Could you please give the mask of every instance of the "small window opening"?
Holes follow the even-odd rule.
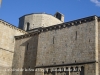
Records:
[[[64,61],[61,62],[64,64]]]
[[[30,23],[28,21],[27,26],[27,31],[28,31],[30,27]]]
[[[29,67],[30,69],[30,66]]]
[[[57,13],[56,16],[60,21],[61,19],[61,14]]]
[[[56,64],[56,62],[53,63]]]
[[[90,38],[89,41],[90,43]]]
[[[76,30],[76,35],[75,40],[77,40],[77,32]]]
[[[76,64],[76,59],[75,62]]]
[[[53,35],[53,45],[54,43],[55,37]]]

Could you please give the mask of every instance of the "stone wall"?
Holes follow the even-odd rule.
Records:
[[[96,61],[95,56],[95,21],[90,21],[92,22],[89,22],[77,25],[69,26],[65,28],[60,29],[44,32],[40,34],[39,33],[38,41],[39,39],[38,43],[37,58],[36,66],[43,66],[54,65],[65,64],[82,63]]]
[[[37,35],[27,38],[16,40],[15,49],[15,51],[13,63],[13,69],[19,69],[17,68],[22,69],[20,68],[25,69],[34,69],[36,65],[36,57],[37,53],[38,39],[38,35]],[[34,71],[22,71],[24,72],[20,71],[22,72],[15,71],[14,70],[12,75],[34,75]]]
[[[3,67],[8,68],[12,68],[12,64],[14,49],[15,41],[14,36],[18,35],[22,35],[26,33],[25,31],[19,29],[14,26],[13,26],[10,24],[2,20],[0,20],[0,66]],[[4,75],[8,75],[8,73],[6,74],[6,72],[0,72],[0,75]]]
[[[98,23],[98,38],[99,36],[98,41],[98,53],[99,55],[98,54],[99,60],[98,58],[99,64],[99,72],[100,70],[100,20]],[[100,71],[99,74],[100,75]]]
[[[75,75],[80,74],[80,73],[83,75],[89,75],[93,74],[94,75],[98,75],[98,55],[98,23],[97,18],[98,17],[94,16],[95,20],[90,21],[90,19],[87,23],[85,19],[84,20],[86,22],[82,23],[84,21],[82,20],[78,21],[81,23],[73,25],[74,22],[69,24],[73,24],[71,25],[68,24],[66,27],[62,27],[64,24],[61,26],[60,25],[53,27],[55,26],[44,28],[37,32],[39,34],[34,33],[30,33],[26,35],[16,37],[15,52],[13,63],[13,68],[17,69],[18,68],[28,69],[29,68],[33,69],[36,67],[44,67],[42,68],[46,67],[48,68],[52,66],[61,67],[62,65],[66,66],[70,65],[71,67],[74,66],[80,65],[80,64],[84,66],[84,74],[83,74],[80,72],[76,72],[78,73],[71,72],[71,75]],[[34,75],[34,72],[27,71],[19,72],[14,71],[13,74],[14,75],[26,75],[30,74]],[[42,73],[44,72],[40,72],[40,75],[44,74]],[[38,72],[36,72],[36,75],[38,75]],[[59,27],[59,29],[55,28],[58,27]],[[77,23],[79,22],[77,21],[76,21]],[[51,30],[48,30],[49,29]],[[19,64],[16,64],[17,63]]]

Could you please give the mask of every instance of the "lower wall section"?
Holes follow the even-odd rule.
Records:
[[[96,64],[95,63],[93,64],[85,64],[85,70],[84,68],[85,72],[85,75],[97,75],[96,72]]]
[[[13,59],[13,69],[19,69],[17,68],[25,70],[31,69],[35,69],[34,68],[36,65],[36,61],[37,57],[36,59],[37,54],[37,50],[38,40],[38,35],[36,35],[34,36],[29,38],[19,39],[21,40],[16,40],[15,49],[15,51]],[[34,75],[34,72],[32,71],[20,71],[18,72],[14,71],[13,70],[12,75]]]
[[[81,65],[67,66],[62,66],[58,67],[60,66],[55,67],[51,67],[41,68],[37,68],[35,74],[36,75],[97,75],[96,72],[96,64],[94,63],[92,64],[87,64]]]
[[[1,48],[0,49],[0,75],[12,75],[12,62],[13,56],[13,52],[11,52],[8,50]]]
[[[4,49],[0,47],[0,64],[5,65],[11,67],[12,65],[13,56],[13,52],[11,52],[8,50]]]
[[[11,69],[12,71],[12,69],[7,67],[1,66],[0,67],[0,75],[11,75],[12,73]]]

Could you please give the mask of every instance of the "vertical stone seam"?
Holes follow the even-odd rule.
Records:
[[[95,16],[95,58],[96,62],[98,62],[98,18],[99,17]],[[95,64],[95,73],[96,71],[95,75],[99,75],[98,67],[98,63],[96,63]]]

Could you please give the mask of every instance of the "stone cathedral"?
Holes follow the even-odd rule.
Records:
[[[64,22],[64,15],[58,12],[54,14],[56,15],[52,15],[44,13],[33,13],[25,15],[19,18],[19,26],[17,27],[1,19],[0,20],[0,75],[100,75],[100,17],[93,15],[95,16],[91,16],[75,20],[67,22]]]

